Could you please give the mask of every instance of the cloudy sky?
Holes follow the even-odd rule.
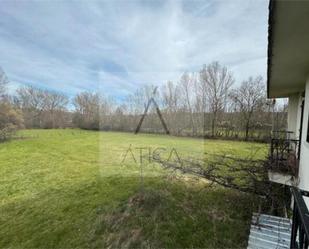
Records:
[[[267,42],[267,15],[268,0],[244,0],[162,1],[158,0],[140,1],[131,0],[125,1],[88,1],[84,0],[76,1],[11,1],[1,0],[0,5],[0,65],[10,79],[10,88],[13,89],[24,84],[29,84],[59,91],[71,96],[81,91],[102,89],[108,94],[120,99],[140,86],[147,84],[160,85],[169,80],[177,80],[183,71],[196,72],[204,65],[215,60],[227,66],[233,72],[238,83],[250,75],[259,75],[266,76]]]

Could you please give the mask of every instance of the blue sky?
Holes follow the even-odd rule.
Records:
[[[160,85],[169,80],[176,81],[183,71],[199,71],[202,65],[216,60],[229,67],[233,72],[238,83],[249,76],[261,75],[266,78],[267,42],[267,28],[268,0],[182,1],[137,1],[133,0],[123,1],[68,1],[11,1],[1,0],[0,5],[0,65],[10,79],[10,87],[12,91],[24,83],[59,91],[71,96],[81,91],[94,91],[101,88],[105,93],[120,99],[144,84]]]

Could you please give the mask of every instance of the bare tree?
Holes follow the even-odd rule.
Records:
[[[205,92],[205,96],[207,100],[207,104],[209,105],[209,109],[212,114],[212,125],[211,123],[212,136],[214,136],[216,131],[216,127],[217,119],[219,112],[224,111],[226,104],[228,93],[230,89],[234,82],[234,79],[231,72],[225,66],[221,66],[218,62],[214,62],[204,67],[200,72],[200,81]]]
[[[195,98],[194,109],[197,114],[197,126],[204,131],[202,133],[204,137],[205,136],[207,128],[206,117],[207,108],[206,107],[207,102],[206,97],[206,84],[204,84],[204,82],[199,79],[200,80],[195,81],[194,87],[193,89],[195,94]]]
[[[68,97],[63,94],[55,92],[45,91],[44,90],[45,100],[45,110],[46,118],[45,125],[49,128],[57,128],[62,126],[65,121],[62,119],[64,119],[63,115],[66,110],[68,102],[69,102]]]
[[[182,94],[184,105],[185,112],[188,112],[190,116],[190,123],[192,130],[192,134],[193,136],[196,135],[196,129],[194,115],[192,105],[193,99],[192,101],[193,94],[192,89],[195,83],[195,80],[194,75],[191,75],[187,73],[184,73],[181,77],[179,82],[180,90],[182,93]]]
[[[35,88],[31,86],[26,86],[28,87],[23,87],[18,89],[17,92],[20,108],[22,109],[26,127],[32,128],[35,127],[41,127],[41,116],[44,110],[46,104],[45,100],[44,91],[40,89]]]
[[[163,118],[172,134],[194,136],[207,135],[206,130],[213,136],[222,136],[232,138],[249,138],[249,136],[265,140],[270,133],[271,126],[269,117],[276,116],[278,128],[284,128],[286,121],[286,110],[272,110],[263,107],[261,98],[257,97],[260,101],[256,101],[255,96],[263,95],[264,89],[258,85],[261,80],[257,77],[256,79],[251,78],[230,93],[234,79],[231,73],[225,66],[221,66],[217,61],[203,67],[198,74],[185,72],[176,83],[169,81],[156,92],[155,100],[160,108]],[[66,109],[69,101],[65,95],[56,92],[29,86],[18,89],[16,97],[5,98],[14,108],[22,110],[26,128],[49,128],[70,127],[74,124],[78,127],[88,129],[95,129],[132,131],[136,129],[154,88],[152,85],[140,87],[123,102],[118,103],[111,99],[98,93],[84,92],[76,95],[72,102],[75,107],[75,112],[71,113]],[[156,113],[156,107],[151,104],[141,130],[148,132],[162,132],[162,124]],[[0,74],[0,96],[6,96],[5,89],[7,78],[1,69]],[[246,135],[240,137],[240,133]]]
[[[266,98],[265,93],[265,88],[262,77],[260,76],[254,78],[251,77],[247,80],[242,82],[241,86],[235,89],[230,93],[230,97],[234,103],[236,110],[240,111],[245,128],[245,139],[247,140],[249,135],[249,131],[251,127],[251,122],[255,111],[262,107],[265,102]]]
[[[5,98],[6,94],[6,88],[8,83],[8,79],[5,73],[2,69],[0,66],[0,100],[4,101],[2,100]]]
[[[112,121],[112,127],[111,127],[113,130],[122,131],[126,130],[130,130],[130,127],[128,127],[129,123],[128,125],[125,114],[127,109],[125,105],[119,105],[115,110],[113,114]]]
[[[75,107],[76,115],[74,120],[77,126],[81,128],[92,129],[96,129],[97,131],[100,127],[100,97],[98,93],[84,92],[83,92],[74,97],[73,103]]]
[[[179,86],[178,86],[171,81],[169,81],[164,85],[162,86],[161,91],[162,98],[162,102],[164,113],[167,118],[167,127],[171,127],[172,133],[180,134],[182,127],[182,125],[179,119],[180,118],[179,111]]]
[[[31,86],[26,86],[28,87],[23,87],[17,90],[17,97],[19,105],[22,110],[24,116],[25,122],[27,127],[54,128],[63,127],[64,125],[64,112],[66,112],[66,108],[68,103],[68,97],[62,94],[52,91],[45,90]]]
[[[149,100],[152,96],[153,92],[155,88],[153,85],[143,85],[142,87],[138,89],[132,94],[128,96],[128,99],[127,99],[130,104],[130,111],[132,114],[139,115],[143,113],[146,107]]]

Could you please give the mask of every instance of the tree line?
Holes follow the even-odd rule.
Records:
[[[235,78],[230,70],[218,62],[213,62],[208,65],[204,65],[198,73],[184,72],[177,82],[169,81],[159,87],[154,95],[155,86],[147,85],[138,89],[133,93],[128,95],[125,100],[120,102],[99,92],[82,92],[76,95],[73,99],[69,99],[65,94],[32,86],[25,86],[18,89],[11,96],[7,94],[6,87],[8,80],[3,71],[0,71],[0,96],[1,130],[6,129],[12,131],[21,127],[30,128],[61,128],[74,127],[93,130],[120,131],[134,132],[143,114],[149,99],[153,96],[159,108],[171,134],[182,136],[197,136],[222,137],[234,139],[246,139],[263,140],[269,136],[272,129],[284,129],[286,125],[286,105],[278,105],[272,100],[266,98],[265,82],[261,76],[250,77],[239,84],[235,84]],[[154,106],[150,106],[141,128],[141,132],[153,132],[160,133],[165,132],[163,128]]]

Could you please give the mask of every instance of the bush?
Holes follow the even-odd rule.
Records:
[[[23,124],[23,120],[22,115],[20,111],[15,109],[8,103],[0,103],[0,142],[2,142],[11,138],[15,133],[18,129],[22,128]]]

